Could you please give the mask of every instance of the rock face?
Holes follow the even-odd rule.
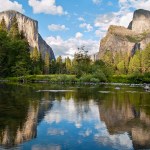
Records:
[[[46,52],[50,53],[51,59],[55,59],[55,57],[51,47],[44,41],[38,32],[38,23],[37,21],[30,18],[18,12],[11,10],[9,11],[5,11],[0,13],[0,21],[1,21],[3,17],[5,19],[8,30],[10,29],[13,18],[16,16],[16,17],[18,24],[19,31],[23,31],[26,38],[27,39],[30,46],[31,50],[35,47],[37,47],[39,51],[39,53],[40,51],[43,57],[44,57]]]
[[[117,51],[125,51],[130,55],[134,55],[137,49],[144,49],[149,42],[150,44],[150,11],[139,9],[134,12],[133,19],[130,23],[128,27],[128,28],[123,27],[119,26],[110,26],[108,30],[107,35],[101,40],[100,44],[99,55],[101,59],[106,51],[107,50],[111,51],[114,53]]]

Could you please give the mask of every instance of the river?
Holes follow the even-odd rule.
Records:
[[[116,87],[111,85],[87,86],[69,86],[63,85],[39,84],[1,84],[0,85],[0,149],[10,149],[33,150],[101,150],[113,150],[111,149],[120,150],[146,149],[150,149],[150,92],[144,91],[143,87],[124,86]]]

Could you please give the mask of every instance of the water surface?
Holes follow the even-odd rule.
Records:
[[[93,87],[88,86],[76,87],[71,86],[38,84],[24,85],[0,84],[0,149],[46,150],[90,150],[92,149],[97,150],[102,149],[107,150],[116,149],[120,150],[129,149],[150,149],[150,93],[145,91],[140,87],[121,86],[120,90],[114,86],[106,85]]]

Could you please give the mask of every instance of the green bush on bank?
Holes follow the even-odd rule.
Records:
[[[111,82],[113,82],[116,83],[114,82],[119,83],[150,83],[150,74],[146,74],[142,75],[138,74],[137,75],[133,74],[134,75],[116,75],[112,76],[109,80]]]

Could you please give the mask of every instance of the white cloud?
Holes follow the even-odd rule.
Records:
[[[102,145],[107,146],[105,145],[109,145],[113,148],[111,149],[119,149],[117,150],[121,149],[125,149],[128,150],[133,149],[133,146],[132,141],[129,136],[128,133],[119,134],[109,135],[107,132],[103,134],[101,133],[95,135],[95,140],[101,144]]]
[[[122,0],[118,0],[119,6],[120,8],[118,12],[114,12],[107,14],[99,15],[95,20],[95,27],[97,27],[96,31],[95,32],[96,36],[100,37],[101,38],[105,35],[110,25],[116,25],[128,27],[129,24],[133,17],[133,10],[139,9],[143,9],[150,10],[150,0]]]
[[[81,28],[86,28],[86,32],[89,32],[93,30],[93,28],[90,24],[84,23],[83,23],[78,26]]]
[[[102,0],[92,0],[94,4],[100,4]]]
[[[24,12],[23,6],[16,1],[13,1],[13,2],[9,0],[0,0],[0,11],[11,10],[15,10],[22,13]]]
[[[75,36],[78,40],[79,39],[83,37],[83,34],[79,32],[77,32]]]
[[[83,21],[84,23],[85,19],[83,17],[79,17],[78,19],[79,21]]]
[[[86,40],[79,38],[80,36],[81,38],[81,35],[79,36],[79,32],[77,37],[77,35],[75,35],[75,37],[70,38],[66,40],[62,39],[60,36],[54,37],[53,36],[49,37],[46,38],[46,42],[52,47],[55,53],[56,57],[58,57],[60,55],[64,58],[69,56],[70,58],[74,58],[73,57],[75,53],[76,51],[77,53],[78,47],[85,46],[85,49],[89,51],[89,54],[92,54],[99,51],[99,41],[89,40],[91,39]]]
[[[65,31],[70,29],[65,26],[66,25],[61,25],[57,24],[59,25],[55,24],[52,24],[48,26],[48,29],[51,31]]]
[[[30,5],[33,9],[33,12],[36,13],[42,13],[54,15],[60,15],[67,14],[67,12],[64,12],[63,7],[61,6],[56,6],[55,0],[39,0],[41,1],[37,0],[30,0],[28,1],[29,7]]]
[[[150,10],[150,0],[119,0],[120,7],[123,8],[127,9],[131,8],[138,9],[145,9]]]
[[[99,111],[98,107],[95,103],[95,102],[91,100],[90,99],[89,104],[83,102],[78,103],[81,105],[78,105],[71,99],[67,101],[63,99],[60,101],[55,101],[53,102],[53,106],[49,112],[48,111],[46,115],[43,120],[49,124],[56,123],[58,124],[62,122],[62,121],[66,121],[74,125],[74,127],[78,128],[82,128],[83,126],[83,122],[87,122],[87,123],[92,121],[99,122]],[[92,131],[89,129],[84,127],[85,131],[84,134],[85,136],[89,136],[90,135]],[[85,109],[87,110],[85,113]],[[87,107],[88,105],[88,109]]]

